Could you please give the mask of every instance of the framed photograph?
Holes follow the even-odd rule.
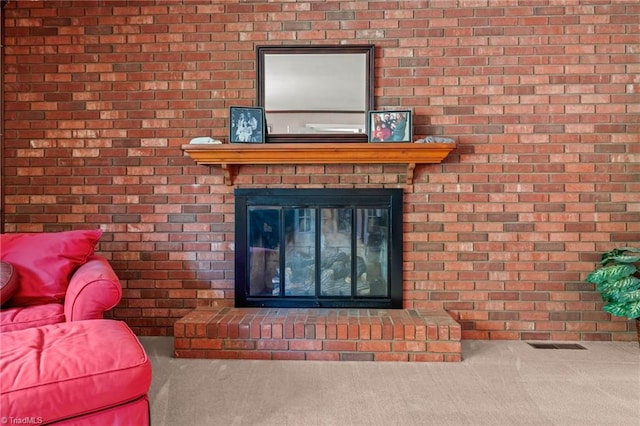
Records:
[[[367,123],[367,133],[369,142],[412,142],[412,119],[410,110],[400,110],[396,111],[369,111]]]
[[[264,143],[266,136],[265,115],[264,108],[260,107],[230,107],[230,114],[229,143]]]

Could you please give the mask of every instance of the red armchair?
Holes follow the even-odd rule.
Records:
[[[63,302],[51,302],[37,305],[8,307],[0,310],[0,332],[16,330],[63,322],[103,318],[105,312],[115,307],[120,301],[122,294],[122,289],[118,278],[111,266],[104,257],[94,254],[72,274]]]
[[[17,285],[9,295],[3,286],[0,315],[0,332],[10,331],[69,321],[103,318],[104,313],[117,305],[121,299],[122,291],[118,277],[108,262],[104,257],[94,254],[94,247],[103,232],[99,230],[84,230],[54,233],[10,234],[0,234],[0,255],[2,262],[0,266],[12,271],[16,277],[12,277],[8,274],[2,274],[5,279],[15,278]]]
[[[104,312],[113,308],[121,300],[122,290],[118,278],[106,259],[94,253],[94,248],[102,232],[97,230],[51,233],[17,233],[0,235],[0,393],[0,418],[10,422],[75,426],[90,424],[144,426],[149,424],[149,406],[147,393],[151,382],[151,365],[138,339],[124,322],[103,319]]]

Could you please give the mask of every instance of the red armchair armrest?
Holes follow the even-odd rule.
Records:
[[[105,312],[115,307],[119,302],[122,296],[122,290],[119,279],[106,258],[95,254],[90,256],[87,262],[79,267],[71,277],[64,301],[64,313],[67,322],[91,319],[102,319]]]

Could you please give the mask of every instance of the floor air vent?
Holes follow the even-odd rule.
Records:
[[[571,343],[527,343],[535,349],[555,349],[576,350],[586,350],[585,347],[579,344]]]

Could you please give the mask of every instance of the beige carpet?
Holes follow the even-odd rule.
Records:
[[[534,349],[525,342],[501,342],[473,341],[463,342],[463,363],[396,363],[362,362],[192,360],[172,358],[173,339],[161,337],[140,337],[155,368],[150,393],[152,426],[279,425],[305,426],[314,425],[605,425],[627,426],[640,425],[640,350],[637,343],[580,342],[587,350]]]

